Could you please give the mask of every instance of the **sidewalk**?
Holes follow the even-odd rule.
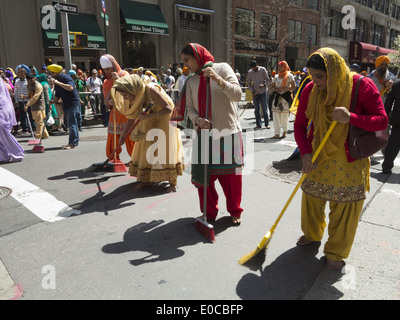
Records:
[[[385,181],[378,191],[372,195],[371,201],[366,203],[359,225],[355,241],[343,274],[326,271],[320,274],[313,287],[306,295],[304,299],[313,300],[335,299],[352,300],[400,300],[400,224],[399,220],[400,206],[400,173],[397,166],[397,171],[388,176],[375,172],[371,172],[371,183],[375,184],[380,181]]]

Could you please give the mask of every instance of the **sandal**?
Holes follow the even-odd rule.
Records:
[[[66,146],[62,146],[63,151],[64,150],[68,150],[73,149],[76,147],[72,145],[64,145]]]

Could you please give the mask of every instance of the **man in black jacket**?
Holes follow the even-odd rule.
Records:
[[[385,149],[384,156],[384,161],[382,165],[382,173],[390,174],[394,165],[394,161],[396,158],[400,150],[400,80],[397,80],[394,84],[392,89],[388,95],[385,104],[385,109],[388,116],[390,120],[390,125],[392,126],[391,133],[389,139],[388,144]]]

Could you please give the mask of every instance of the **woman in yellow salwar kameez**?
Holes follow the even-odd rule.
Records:
[[[302,185],[303,193],[301,211],[301,227],[304,234],[297,242],[300,247],[314,242],[321,241],[326,226],[325,217],[325,205],[329,200],[329,212],[328,239],[324,248],[325,259],[329,270],[341,270],[344,265],[344,259],[348,258],[355,236],[358,223],[369,186],[370,162],[369,158],[355,160],[351,158],[348,151],[348,138],[349,124],[356,126],[369,131],[377,131],[385,129],[388,123],[388,118],[385,112],[379,92],[369,78],[362,79],[358,95],[354,96],[355,88],[360,76],[350,71],[342,57],[335,50],[328,48],[321,48],[308,58],[307,66],[313,82],[306,86],[301,96],[294,127],[296,141],[299,147],[303,164],[303,172],[308,175]],[[316,162],[312,163],[313,154],[320,144],[333,121],[338,122]],[[355,114],[349,111],[353,99],[357,99]],[[311,121],[312,125],[308,134],[306,133]]]
[[[118,111],[128,119],[128,123],[124,132],[120,137],[125,137],[137,119],[141,121],[133,131],[130,138],[135,144],[131,160],[129,164],[129,172],[132,176],[137,177],[139,184],[134,187],[136,191],[152,183],[157,183],[168,181],[170,185],[166,192],[175,192],[177,184],[177,177],[183,174],[184,167],[183,156],[183,149],[181,137],[179,129],[170,124],[170,120],[174,107],[172,100],[159,85],[141,78],[137,75],[130,75],[116,80],[112,90],[112,97]],[[149,112],[144,115],[143,110],[152,103],[153,104]]]

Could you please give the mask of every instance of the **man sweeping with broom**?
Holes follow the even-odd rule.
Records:
[[[180,114],[184,114],[184,106],[186,106],[188,116],[195,125],[198,141],[200,161],[192,162],[192,182],[198,189],[201,210],[209,221],[214,221],[218,213],[218,196],[215,186],[215,180],[219,181],[226,197],[228,211],[232,218],[233,226],[240,226],[243,209],[241,208],[242,184],[241,168],[243,164],[243,154],[240,122],[235,103],[241,100],[241,88],[234,72],[227,63],[214,63],[214,58],[207,49],[198,44],[189,43],[181,50],[181,57],[184,64],[194,75],[187,80],[185,88],[182,92],[178,104]],[[207,145],[200,136],[205,133],[212,140],[209,161],[210,165],[201,160],[207,152]],[[204,235],[212,241],[205,229]],[[204,178],[208,176],[208,181]]]

